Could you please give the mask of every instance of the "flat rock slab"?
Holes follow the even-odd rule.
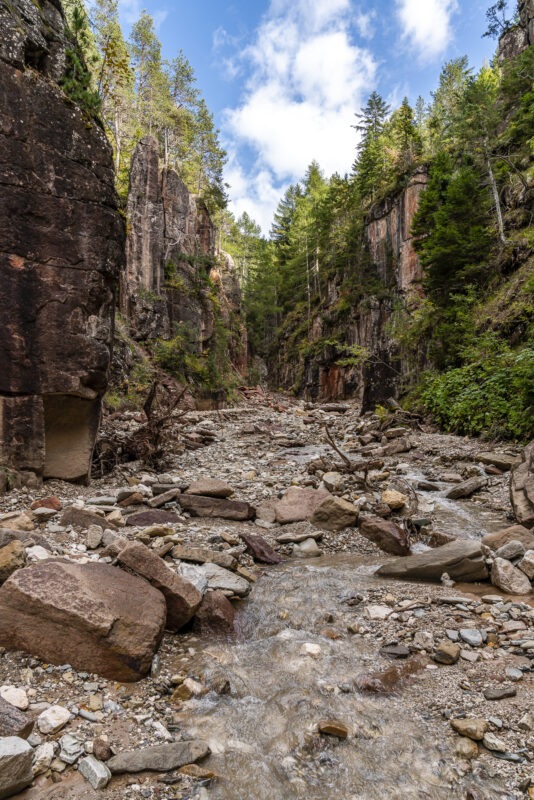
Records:
[[[477,460],[484,464],[493,466],[504,472],[511,470],[521,459],[516,456],[506,454],[487,452],[482,452],[477,455]]]
[[[113,523],[101,516],[93,512],[73,507],[68,507],[63,513],[61,519],[61,525],[65,527],[70,525],[75,528],[86,530],[92,525],[96,525],[103,530],[108,529],[117,530],[117,526]]]
[[[33,749],[25,740],[17,737],[0,738],[0,800],[10,797],[30,785],[33,780],[32,764],[33,758]]]
[[[233,488],[221,480],[215,479],[202,479],[192,483],[186,491],[185,494],[190,495],[205,496],[224,499],[230,497],[233,493]]]
[[[211,497],[183,494],[178,501],[182,509],[197,517],[222,518],[237,521],[247,521],[255,518],[255,509],[249,504],[245,502]]]
[[[147,527],[155,525],[161,525],[177,523],[181,521],[179,515],[173,512],[157,509],[138,512],[129,515],[126,521],[126,526],[139,527]]]
[[[446,493],[445,497],[448,499],[454,500],[468,497],[487,486],[488,482],[487,478],[481,476],[479,477],[474,477],[455,486]]]
[[[278,553],[260,536],[252,534],[240,533],[240,537],[246,546],[248,552],[257,562],[273,565],[284,562],[282,556]]]
[[[194,585],[176,573],[156,554],[139,541],[129,545],[120,551],[117,558],[120,564],[131,570],[141,577],[146,579],[153,587],[162,593],[166,601],[167,611],[166,629],[176,632],[189,622],[197,610],[202,600],[202,595]]]
[[[361,535],[375,544],[385,552],[395,555],[402,555],[407,556],[410,551],[409,541],[406,532],[394,523],[379,517],[370,517],[361,520],[359,531]]]
[[[496,550],[512,541],[518,541],[528,550],[534,549],[534,532],[523,526],[519,525],[515,525],[501,531],[487,535],[482,539],[482,543],[492,549]]]
[[[226,569],[233,570],[237,567],[237,560],[232,556],[222,551],[209,550],[208,548],[178,545],[172,548],[172,557],[179,560],[190,561],[196,563],[214,563]]]
[[[34,719],[21,711],[13,705],[0,697],[0,737],[18,737],[26,740],[31,733],[34,726]]]
[[[323,538],[323,531],[312,531],[308,532],[290,532],[284,533],[276,537],[276,541],[281,544],[292,543],[300,543],[310,538],[317,540]]]
[[[0,528],[0,547],[3,547],[13,541],[17,540],[25,544],[28,543],[32,543],[43,547],[50,552],[52,549],[50,545],[43,535],[33,531],[29,532],[25,531],[14,530],[7,528]]]
[[[331,497],[330,493],[325,490],[319,490],[295,487],[290,487],[282,499],[275,504],[275,511],[276,521],[280,524],[286,524],[304,521],[311,518],[317,508],[327,499]]]
[[[165,628],[166,606],[164,596],[146,581],[106,564],[77,564],[57,559],[49,559],[13,573],[0,589],[0,644],[10,650],[23,650],[53,664],[71,664],[75,669],[95,673],[112,680],[135,681],[147,674]]]
[[[190,740],[155,746],[133,751],[126,751],[113,757],[107,762],[107,766],[112,774],[133,773],[148,771],[167,772],[195,762],[209,755],[210,750],[207,744],[200,740]]]
[[[486,580],[488,575],[480,543],[469,540],[456,540],[451,543],[427,552],[398,559],[382,566],[376,574],[381,576],[405,579],[439,581],[443,573],[447,573],[453,580],[468,582]]]

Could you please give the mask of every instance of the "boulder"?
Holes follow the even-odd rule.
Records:
[[[31,784],[33,777],[32,765],[33,761],[33,748],[23,739],[13,736],[0,739],[0,800],[10,797],[21,791]]]
[[[491,580],[492,584],[508,594],[515,595],[522,595],[531,594],[532,588],[529,579],[524,572],[515,567],[511,562],[501,558],[496,558],[492,565],[491,576]]]
[[[166,617],[166,607],[163,595],[144,580],[106,564],[77,564],[57,559],[49,559],[14,573],[0,588],[0,644],[10,650],[24,650],[52,664],[70,664],[76,669],[96,673],[112,680],[135,681],[147,674],[163,633]]]
[[[29,532],[14,530],[6,528],[0,528],[0,547],[3,547],[13,541],[17,540],[21,542],[26,546],[35,545],[39,545],[51,552],[52,548],[43,535],[33,531]]]
[[[11,574],[25,565],[26,556],[25,549],[20,541],[15,540],[0,549],[0,586],[9,578]]]
[[[54,510],[58,512],[62,510],[62,504],[60,500],[55,496],[51,496],[36,500],[31,504],[30,508],[33,510],[40,508],[46,508]]]
[[[202,635],[230,635],[234,633],[235,610],[232,604],[222,592],[218,591],[207,591],[204,596],[202,602],[193,619],[193,630]]]
[[[408,555],[410,551],[409,541],[406,532],[394,523],[383,519],[379,517],[371,517],[360,520],[360,534],[375,544],[385,552],[395,555]]]
[[[233,494],[233,488],[226,483],[220,480],[207,478],[208,479],[201,479],[192,483],[186,491],[186,495],[192,495],[226,499]]]
[[[311,524],[322,529],[334,532],[343,530],[348,527],[352,527],[356,524],[359,514],[359,508],[351,503],[340,498],[331,496],[325,499],[315,510],[310,520]]]
[[[126,526],[139,527],[149,527],[157,525],[163,525],[177,523],[181,521],[180,516],[176,513],[159,509],[154,509],[154,510],[138,512],[130,515],[126,521]]]
[[[267,543],[261,536],[245,533],[239,533],[240,537],[246,546],[248,552],[257,562],[274,565],[283,562],[283,558],[274,550]]]
[[[196,581],[207,581],[207,588],[214,590],[218,590],[228,595],[247,596],[250,592],[250,585],[247,580],[215,564],[208,563],[193,567],[197,576]],[[185,565],[181,565],[180,572]],[[189,573],[188,569],[185,574]]]
[[[453,580],[467,582],[486,580],[488,576],[480,542],[458,539],[451,543],[426,552],[395,560],[384,565],[376,573],[381,576],[410,580],[422,580],[439,581],[444,573],[448,574]]]
[[[529,529],[534,528],[534,440],[525,449],[522,455],[520,464],[513,469],[510,487],[511,500],[514,512],[518,523],[523,526]]]
[[[475,741],[481,741],[489,728],[489,724],[485,719],[479,718],[466,718],[462,719],[451,719],[451,727],[458,733]]]
[[[17,737],[25,739],[31,734],[34,726],[34,719],[29,717],[13,705],[0,697],[0,737]]]
[[[299,543],[295,543],[292,552],[294,557],[305,558],[321,557],[322,552],[318,546],[316,540],[310,537]]]
[[[449,640],[444,640],[435,647],[433,657],[436,662],[447,665],[453,665],[459,660],[461,649],[459,645]]]
[[[486,535],[482,540],[482,544],[494,550],[498,550],[499,548],[512,541],[519,541],[524,546],[525,550],[534,549],[534,533],[527,528],[520,525],[515,525],[501,531]]]
[[[448,499],[455,500],[468,497],[487,486],[488,482],[488,478],[481,476],[476,476],[455,486],[448,491],[445,496]]]
[[[105,764],[98,760],[94,756],[90,755],[80,761],[78,768],[81,775],[89,782],[93,789],[98,790],[104,789],[110,781],[112,776],[110,770]]]
[[[122,752],[114,756],[107,762],[107,766],[112,774],[134,773],[148,771],[167,772],[197,761],[209,755],[210,750],[207,744],[200,740],[188,740],[154,746],[138,750]]]
[[[202,595],[193,584],[178,575],[156,554],[139,541],[129,545],[120,551],[117,558],[120,564],[148,581],[153,587],[161,592],[165,598],[167,609],[166,628],[173,632],[178,631],[188,623],[197,610],[202,600]]]
[[[316,510],[321,504],[325,500],[331,497],[330,493],[324,490],[318,490],[306,488],[290,487],[282,499],[275,504],[275,509],[276,521],[280,524],[286,524],[303,521],[310,519]]]
[[[517,540],[511,540],[499,548],[495,553],[496,557],[511,561],[512,560],[524,556],[525,552],[525,548],[523,544]]]
[[[77,529],[86,530],[93,525],[100,527],[103,530],[107,529],[118,530],[115,524],[101,516],[91,511],[74,507],[68,507],[63,513],[61,519],[61,525],[65,527],[69,525]]]
[[[407,496],[400,492],[390,489],[386,489],[382,494],[381,498],[381,502],[386,505],[393,510],[399,510],[405,506],[408,500]]]
[[[245,502],[212,497],[208,497],[184,494],[180,496],[179,503],[182,509],[197,517],[218,518],[222,518],[237,521],[247,521],[255,518],[255,509],[249,504]]]
[[[534,579],[534,550],[527,550],[524,555],[524,556],[517,566],[531,581]]]

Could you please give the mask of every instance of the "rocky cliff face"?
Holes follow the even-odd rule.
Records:
[[[499,42],[498,54],[497,55],[498,61],[501,65],[506,59],[516,57],[528,47],[534,44],[534,0],[520,0],[518,5],[519,13],[519,24],[504,33]]]
[[[120,306],[122,312],[129,322],[133,337],[139,341],[172,338],[179,329],[199,355],[212,345],[218,315],[229,328],[232,316],[239,316],[241,296],[236,270],[230,257],[217,252],[215,228],[203,201],[190,193],[177,173],[170,169],[159,170],[157,141],[152,137],[145,137],[139,142],[132,159],[128,204],[127,270],[122,280]],[[246,351],[246,336],[243,328],[238,326],[243,337]],[[233,362],[240,357],[234,353]]]
[[[341,298],[340,280],[336,279],[330,282],[328,293],[312,323],[310,335],[312,354],[298,360],[289,355],[288,346],[292,331],[288,330],[281,342],[276,380],[283,386],[294,386],[309,399],[321,401],[359,397],[365,409],[374,407],[396,393],[402,365],[393,347],[388,330],[396,298],[408,299],[422,294],[421,286],[422,270],[412,242],[411,227],[420,197],[428,182],[427,169],[421,168],[414,173],[405,190],[376,204],[371,210],[366,221],[364,238],[371,269],[384,288],[379,297],[369,297],[340,316],[333,313]],[[340,353],[343,347],[355,345],[365,350],[370,358],[356,366],[342,366],[337,363],[342,359]]]
[[[102,130],[67,99],[58,85],[65,69],[67,43],[63,13],[58,0],[0,0],[0,272],[2,276],[0,346],[0,463],[35,472],[43,476],[78,480],[87,478],[111,356],[116,281],[123,264],[124,227],[117,210],[111,148]]]

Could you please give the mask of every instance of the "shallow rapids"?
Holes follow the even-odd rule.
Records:
[[[214,800],[288,800],[294,798],[356,800],[464,800],[467,788],[477,784],[471,776],[466,784],[458,781],[447,746],[429,735],[426,721],[414,711],[414,693],[423,691],[422,681],[439,680],[439,671],[427,672],[393,696],[369,696],[353,689],[356,674],[373,669],[377,649],[376,641],[348,635],[338,617],[350,610],[347,599],[379,583],[372,577],[376,561],[349,556],[328,556],[311,562],[294,561],[271,570],[256,584],[249,598],[240,605],[237,640],[201,644],[193,666],[200,674],[220,664],[229,680],[232,693],[222,696],[211,694],[192,702],[180,717],[187,733],[207,740],[213,753],[206,765],[222,778],[208,790]],[[316,734],[319,721],[335,719],[349,727],[349,737],[344,741]],[[506,797],[496,785],[484,785],[484,799]],[[328,638],[340,634],[345,638]]]

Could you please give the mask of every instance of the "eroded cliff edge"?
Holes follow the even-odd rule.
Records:
[[[13,0],[8,4],[0,0],[0,267],[2,286],[0,301],[0,463],[43,476],[77,480],[87,480],[111,360],[117,279],[124,264],[124,221],[118,211],[114,182],[112,149],[100,127],[71,102],[59,86],[66,70],[66,50],[70,45],[60,0]]]

